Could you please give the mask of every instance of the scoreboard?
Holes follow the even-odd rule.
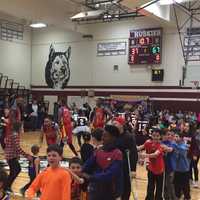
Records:
[[[162,28],[152,28],[152,29],[132,30],[130,31],[129,46],[129,53],[128,64],[132,65],[143,64],[161,64],[161,60],[162,40]]]

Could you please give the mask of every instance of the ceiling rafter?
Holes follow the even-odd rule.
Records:
[[[79,23],[80,24],[84,24],[84,23],[88,24],[88,22],[92,23],[101,22],[120,21],[119,20],[131,18],[142,17],[146,15],[141,14],[140,11],[156,3],[161,0],[156,0],[150,1],[143,6],[138,8],[132,9],[129,8],[121,4],[121,1],[123,0],[85,0],[85,6],[92,10],[102,10],[104,11],[103,14],[91,18],[85,17],[71,20]]]

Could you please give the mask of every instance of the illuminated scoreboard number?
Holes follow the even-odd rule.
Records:
[[[161,27],[156,29],[148,29],[131,31],[130,33],[129,44],[129,54],[128,63],[131,64],[160,64],[161,62],[161,49],[162,35],[162,31]]]
[[[129,51],[129,61],[130,63],[134,63],[137,62],[139,51],[140,50],[136,47],[132,47],[134,48],[130,48]]]
[[[164,70],[162,69],[152,69],[152,81],[163,81],[164,77]]]

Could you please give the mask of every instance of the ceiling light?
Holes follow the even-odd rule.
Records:
[[[111,1],[116,4],[117,3],[119,2],[116,0]]]
[[[71,16],[71,20],[75,20],[84,19],[96,18],[100,16],[104,13],[104,10],[97,10],[93,11],[81,12],[77,14],[72,17]]]
[[[100,6],[100,4],[96,4],[95,7],[95,8],[99,8]]]
[[[39,22],[38,23],[34,23],[30,24],[30,27],[35,28],[43,28],[47,27],[47,24]]]
[[[173,4],[177,2],[177,3],[181,3],[187,0],[160,0],[160,5],[168,5]]]

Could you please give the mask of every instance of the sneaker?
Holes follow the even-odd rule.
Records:
[[[193,186],[195,188],[199,188],[199,186],[198,181],[194,181]]]
[[[20,194],[24,197],[25,196],[25,192],[24,188],[21,188],[20,190]]]
[[[9,194],[13,193],[12,189],[11,188],[7,188],[6,190],[6,194],[11,195]]]
[[[194,184],[194,182],[191,178],[190,180],[190,185],[193,186]]]

